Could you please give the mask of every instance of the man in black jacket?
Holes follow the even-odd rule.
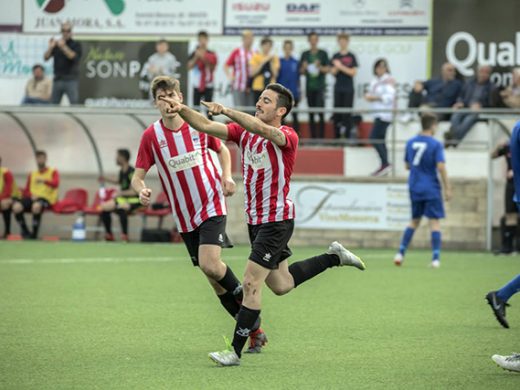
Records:
[[[454,109],[465,108],[469,108],[474,112],[468,113],[463,113],[457,112],[453,114],[451,121],[451,126],[450,131],[446,132],[444,136],[446,140],[446,146],[452,146],[456,147],[467,134],[473,126],[478,120],[478,111],[483,108],[490,107],[491,97],[495,87],[490,80],[492,69],[490,66],[480,66],[477,72],[477,76],[473,79],[467,82],[453,107]]]
[[[51,101],[54,104],[60,104],[63,95],[66,94],[69,100],[70,104],[78,104],[79,97],[78,88],[79,66],[79,61],[82,53],[81,44],[72,39],[72,26],[70,22],[66,22],[61,25],[61,36],[58,40],[54,37],[49,40],[49,45],[44,55],[45,62],[52,57],[54,60],[54,77]]]

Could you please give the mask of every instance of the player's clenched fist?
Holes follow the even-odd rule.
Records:
[[[139,195],[139,199],[141,204],[145,206],[149,206],[151,201],[151,193],[152,193],[151,189],[147,188],[143,188],[140,192]]]
[[[224,178],[222,179],[223,191],[224,196],[232,196],[236,191],[236,184],[232,178],[228,177],[229,178]]]

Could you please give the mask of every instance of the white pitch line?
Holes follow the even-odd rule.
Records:
[[[17,259],[10,259],[0,260],[0,264],[65,264],[88,263],[123,263],[156,262],[190,261],[188,256],[183,257],[175,256],[170,257],[131,257],[127,258],[123,257],[97,257],[75,258],[58,258],[36,259],[23,258]],[[236,260],[244,258],[237,256],[225,256],[224,259]]]
[[[57,258],[35,259],[28,258],[8,259],[0,260],[0,264],[17,264],[21,265],[28,264],[60,264],[103,263],[161,263],[179,261],[191,261],[187,255],[185,256],[157,257],[95,257],[73,258]],[[360,257],[366,260],[370,259],[374,260],[379,259],[387,259],[392,260],[392,257],[387,254],[379,253],[372,254],[366,254]],[[223,260],[246,260],[246,256],[223,256]],[[473,256],[487,256],[490,254],[484,253],[474,253]],[[288,261],[291,262],[303,260],[294,256]]]

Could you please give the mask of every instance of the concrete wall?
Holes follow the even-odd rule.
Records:
[[[485,249],[485,233],[487,207],[486,198],[486,180],[474,180],[454,179],[452,183],[453,189],[453,198],[446,206],[447,218],[443,223],[443,244],[445,248],[458,249]],[[395,247],[399,244],[401,232],[342,230],[313,230],[296,228],[291,244],[296,245],[327,245],[333,240],[340,240],[350,247],[384,248]],[[235,243],[248,244],[248,238],[243,208],[243,185],[240,178],[236,178],[238,190],[236,195],[228,199],[228,233]],[[72,224],[77,216],[58,216],[48,212],[43,218],[42,235],[57,235],[64,239],[70,238]],[[95,176],[63,175],[62,180],[62,194],[68,189],[74,187],[83,187],[89,190],[90,200],[92,200],[97,187]],[[413,247],[429,247],[429,232],[424,221],[422,227],[414,236]],[[130,218],[130,236],[133,241],[138,241],[143,218],[138,215]],[[335,178],[331,180],[356,183],[363,182],[394,182],[403,183],[404,179],[339,179]],[[161,189],[156,176],[151,176],[147,182],[156,193]],[[97,217],[87,217],[87,225],[90,229],[96,226]],[[164,227],[169,228],[173,226],[173,220],[171,216],[165,220]],[[117,216],[114,216],[114,226],[117,233],[119,226]],[[148,227],[155,227],[156,221],[152,219],[148,219]],[[94,231],[89,231],[89,238],[94,239]],[[14,232],[18,231],[17,223],[14,223]],[[324,178],[313,178],[318,181]],[[104,237],[101,230],[100,238]],[[310,177],[304,177],[307,182]]]

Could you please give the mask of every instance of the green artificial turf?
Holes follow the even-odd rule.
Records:
[[[429,252],[411,250],[402,269],[392,264],[392,251],[360,250],[369,269],[364,273],[352,268],[333,268],[283,297],[264,292],[263,327],[271,340],[261,355],[243,357],[241,367],[217,368],[208,359],[206,353],[223,348],[222,334],[231,336],[234,323],[223,310],[200,271],[192,267],[183,245],[157,245],[98,243],[4,243],[0,244],[0,389],[111,389],[357,389],[361,388],[402,389],[519,389],[520,375],[503,371],[495,366],[489,357],[495,353],[507,354],[520,350],[520,296],[513,297],[508,312],[511,330],[501,329],[483,298],[489,290],[498,288],[520,272],[520,257],[495,257],[489,254],[444,252],[441,269],[428,269]],[[245,246],[224,251],[224,257],[239,276],[242,272],[248,252]],[[310,257],[324,248],[294,248],[293,260]]]

